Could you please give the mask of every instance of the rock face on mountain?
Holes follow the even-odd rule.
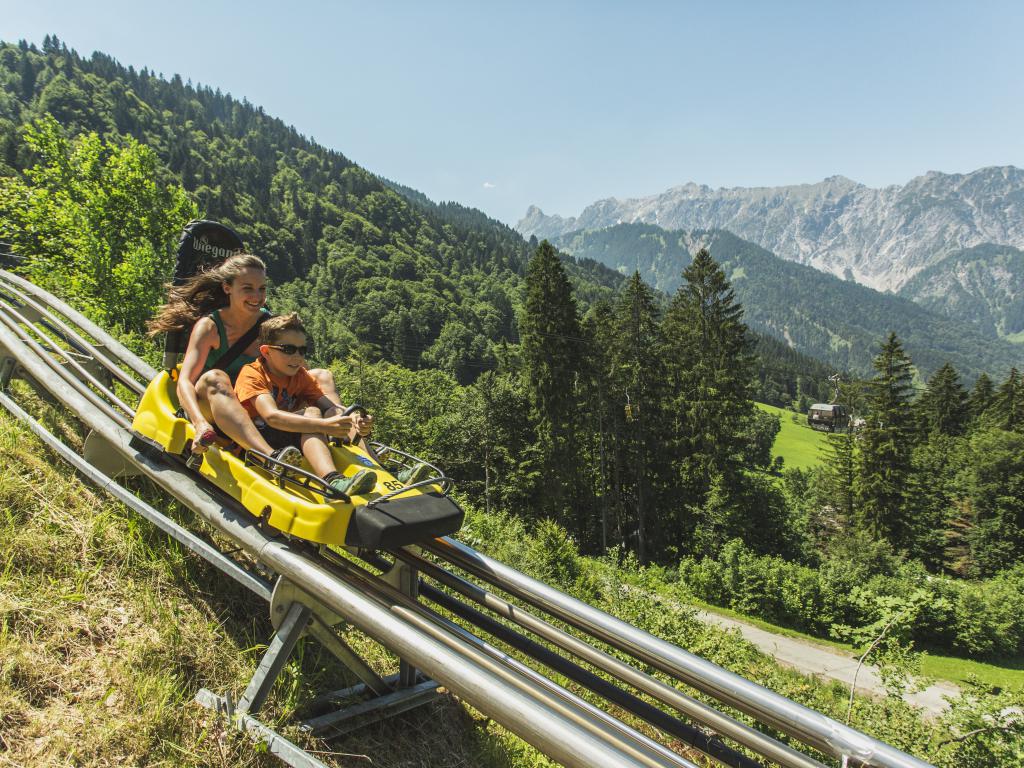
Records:
[[[599,229],[621,223],[649,223],[671,230],[726,229],[788,259],[883,290],[898,290],[914,275],[957,251],[987,242],[1024,248],[1024,170],[1012,166],[984,168],[964,175],[930,172],[903,185],[874,189],[836,175],[818,183],[781,187],[716,189],[690,183],[651,197],[624,200],[610,199],[595,202],[574,219],[547,215],[532,205],[516,228],[526,236],[553,238],[573,231]]]

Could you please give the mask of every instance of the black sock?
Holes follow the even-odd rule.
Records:
[[[339,478],[343,476],[341,472],[335,471],[331,471],[324,476],[324,481],[329,484],[334,480]]]

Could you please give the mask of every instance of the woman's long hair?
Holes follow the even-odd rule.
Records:
[[[266,272],[266,266],[259,257],[249,254],[237,254],[229,257],[218,266],[207,269],[190,278],[182,285],[169,287],[168,302],[159,309],[156,317],[146,323],[151,336],[164,332],[183,330],[191,327],[201,317],[217,309],[228,306],[229,298],[222,288],[223,283],[232,284],[245,269],[254,268]]]

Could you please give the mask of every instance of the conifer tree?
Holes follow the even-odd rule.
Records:
[[[699,513],[713,484],[719,496],[731,494],[740,483],[743,425],[752,413],[751,395],[753,372],[747,328],[742,319],[743,310],[722,270],[706,249],[701,249],[683,273],[685,281],[673,298],[663,325],[674,398],[672,405],[674,441],[672,447],[680,461],[680,479],[692,508]]]
[[[873,362],[876,374],[869,384],[869,414],[862,434],[858,480],[858,496],[863,524],[874,536],[887,539],[897,546],[908,546],[912,537],[905,497],[911,472],[912,437],[914,428],[910,398],[912,391],[912,365],[895,333],[891,333]]]
[[[968,402],[971,417],[976,420],[986,411],[993,401],[994,395],[994,386],[990,378],[983,372],[978,377],[970,393]]]
[[[961,435],[966,427],[969,415],[967,394],[961,385],[958,375],[951,363],[946,362],[932,377],[918,404],[918,410],[922,417],[924,429],[928,432],[954,436]]]
[[[696,549],[712,553],[731,536],[741,535],[744,528],[750,528],[748,517],[754,510],[742,500],[753,498],[743,493],[744,481],[742,460],[745,425],[753,416],[752,394],[754,377],[751,343],[742,318],[743,311],[724,273],[706,248],[699,251],[683,272],[684,283],[676,293],[665,316],[666,360],[670,368],[672,431],[670,450],[676,459],[680,502],[688,508],[688,518],[680,539]],[[715,504],[707,504],[714,488]]]
[[[832,506],[836,511],[835,528],[844,529],[853,520],[856,506],[855,484],[857,461],[856,449],[853,434],[849,431],[832,433],[827,436],[827,445],[824,462],[824,470]]]
[[[668,471],[662,450],[665,437],[663,412],[665,372],[660,353],[662,340],[653,293],[636,271],[624,288],[617,304],[610,352],[612,401],[617,405],[616,454],[621,503],[632,524],[628,527],[635,531],[635,550],[642,563],[652,555],[651,536],[659,524],[652,513],[659,508],[660,492]]]
[[[614,341],[617,337],[615,309],[610,299],[601,299],[594,304],[584,323],[584,335],[589,344],[585,354],[590,396],[586,410],[588,421],[586,431],[590,433],[589,458],[593,497],[598,510],[599,528],[594,530],[594,543],[599,545],[599,551],[605,551],[612,545],[623,541],[622,531],[625,519],[620,468],[615,460],[618,441],[624,421],[621,407],[617,400],[619,396],[612,360]]]
[[[970,548],[970,574],[975,577],[986,577],[1010,566],[1024,557],[1024,433],[996,428],[982,428],[971,435],[969,450],[972,456],[984,459],[969,463],[964,482],[974,519],[965,536]]]
[[[525,375],[530,393],[539,446],[543,454],[543,473],[538,507],[564,524],[570,524],[568,518],[572,507],[582,501],[574,498],[579,472],[578,421],[580,417],[579,401],[580,351],[583,340],[579,313],[565,270],[553,246],[546,240],[540,244],[527,266],[525,303],[519,326]]]
[[[1005,382],[1000,386],[993,399],[992,410],[995,415],[997,425],[1003,429],[1011,431],[1024,432],[1024,382],[1017,368],[1013,366]]]

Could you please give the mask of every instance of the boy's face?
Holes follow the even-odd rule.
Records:
[[[265,344],[260,346],[260,352],[265,360],[270,372],[276,375],[290,377],[305,365],[306,335],[299,331],[289,330],[280,335],[275,344]],[[293,354],[286,354],[289,350]]]

